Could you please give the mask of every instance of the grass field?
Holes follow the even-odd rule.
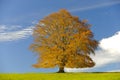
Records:
[[[0,80],[120,80],[120,73],[26,73],[24,74],[0,74]]]

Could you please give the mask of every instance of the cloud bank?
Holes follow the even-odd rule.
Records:
[[[65,70],[68,72],[73,72],[88,71],[93,70],[94,72],[94,69],[106,66],[106,65],[114,63],[120,63],[120,31],[118,32],[114,35],[111,37],[106,38],[102,39],[99,43],[101,43],[99,45],[99,49],[95,51],[96,55],[95,56],[91,56],[94,61],[95,61],[96,65],[95,67],[91,68],[87,68],[79,69],[81,68],[76,68],[70,69],[72,68],[66,68]],[[112,70],[115,71],[120,71],[120,69],[116,70]]]
[[[119,57],[120,59],[120,31],[118,32],[114,35],[111,37],[102,39],[100,42],[100,46],[99,44],[100,50],[97,50],[96,53],[97,54],[95,58],[94,56],[93,58],[96,62],[96,66],[99,66],[97,67],[105,65],[109,63],[116,62],[120,62]]]
[[[24,29],[20,26],[15,25],[13,26],[0,25],[0,42],[11,41],[22,39],[29,37],[31,34],[32,36],[33,30],[33,26],[28,27]]]
[[[98,8],[107,7],[105,6],[110,6],[118,4],[120,4],[120,1],[118,0],[114,1],[111,1],[104,3],[93,5],[84,7],[73,9],[70,10],[70,12],[83,11],[90,10]]]

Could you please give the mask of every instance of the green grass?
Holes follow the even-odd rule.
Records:
[[[0,80],[120,80],[120,73],[26,73],[24,74],[0,74]]]

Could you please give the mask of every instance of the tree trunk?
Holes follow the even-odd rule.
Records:
[[[60,67],[58,73],[66,73],[64,71],[64,67]]]

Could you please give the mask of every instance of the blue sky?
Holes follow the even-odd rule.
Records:
[[[32,52],[28,49],[30,44],[33,42],[32,34],[32,30],[36,23],[43,18],[49,14],[57,11],[64,8],[71,12],[72,15],[78,16],[81,20],[83,19],[87,19],[88,23],[92,25],[91,30],[93,31],[95,39],[97,39],[100,43],[99,47],[100,49],[96,51],[96,56],[92,56],[96,63],[96,65],[94,68],[86,69],[77,69],[75,68],[71,70],[72,69],[66,69],[66,71],[120,71],[120,61],[119,59],[120,55],[120,51],[118,47],[120,46],[120,0],[67,0],[69,1],[62,0],[56,1],[58,0],[51,0],[53,1],[47,0],[0,0],[0,72],[7,73],[38,72],[53,72],[58,70],[57,68],[51,69],[36,69],[31,66],[32,64],[36,63],[37,58],[36,54]]]

